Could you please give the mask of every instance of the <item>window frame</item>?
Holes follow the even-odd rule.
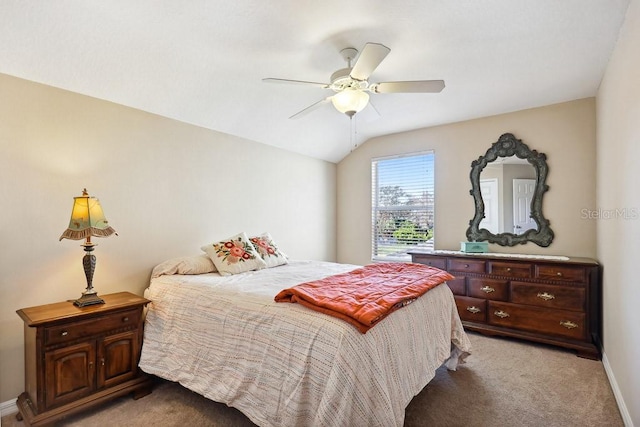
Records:
[[[386,156],[371,158],[371,258],[373,262],[396,261],[410,261],[411,257],[407,252],[414,250],[433,250],[435,246],[435,190],[436,186],[435,177],[435,150],[426,150],[422,151]],[[431,156],[432,171],[427,173],[424,190],[423,189],[427,203],[423,205],[401,205],[383,206],[383,211],[415,211],[424,212],[425,220],[431,219],[432,225],[430,229],[432,232],[431,238],[423,242],[423,245],[412,245],[408,243],[404,246],[406,250],[405,254],[400,256],[394,256],[390,255],[382,256],[379,253],[378,232],[376,219],[380,210],[379,199],[380,191],[378,166],[380,162],[404,158],[417,157],[421,156]],[[428,203],[430,191],[431,203]],[[418,182],[421,180],[417,179],[413,182]],[[412,209],[407,209],[407,207],[412,207]],[[399,245],[399,249],[404,247]],[[428,182],[432,182],[431,186]],[[416,206],[420,206],[419,210]]]

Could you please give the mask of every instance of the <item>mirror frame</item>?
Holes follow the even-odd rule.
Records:
[[[542,201],[544,193],[549,189],[546,180],[548,173],[548,166],[546,162],[546,155],[530,149],[527,145],[510,133],[505,133],[488,149],[485,155],[472,162],[470,176],[472,187],[470,194],[474,197],[475,209],[475,214],[469,225],[466,234],[468,241],[486,241],[504,246],[512,246],[532,242],[543,247],[549,246],[553,240],[554,234],[550,227],[549,221],[544,218],[542,211]],[[485,216],[485,212],[480,187],[480,174],[487,164],[494,161],[499,157],[509,157],[513,155],[526,160],[536,169],[536,185],[531,204],[531,216],[538,225],[537,229],[531,229],[521,234],[506,233],[494,234],[485,228],[479,229],[480,223]]]

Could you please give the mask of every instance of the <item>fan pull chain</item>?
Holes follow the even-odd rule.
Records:
[[[352,152],[356,149],[358,145],[357,140],[357,131],[356,122],[354,119],[355,115],[351,115],[350,118],[350,144],[352,148],[351,148],[350,152]]]

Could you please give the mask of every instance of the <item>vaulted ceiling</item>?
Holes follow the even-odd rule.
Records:
[[[4,0],[0,1],[0,72],[113,102],[335,163],[347,155],[354,143],[362,143],[371,137],[595,96],[630,0],[419,0],[399,1],[379,0],[325,1],[203,0],[111,0],[42,1]],[[266,84],[261,79],[271,77],[329,83],[331,73],[347,65],[339,53],[345,47],[362,48],[367,42],[383,43],[392,50],[371,76],[370,82],[443,79],[447,87],[438,94],[371,94],[371,102],[378,114],[369,107],[354,116],[354,122],[328,104],[295,120],[288,117],[333,93],[328,89],[302,85]]]

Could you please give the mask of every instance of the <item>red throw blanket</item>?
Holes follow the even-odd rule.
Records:
[[[307,282],[281,291],[275,297],[275,302],[296,302],[317,311],[337,317],[351,323],[364,333],[392,312],[409,304],[432,288],[454,277],[445,271],[421,264],[405,263],[381,263],[370,265],[345,273],[327,277],[316,281]]]

